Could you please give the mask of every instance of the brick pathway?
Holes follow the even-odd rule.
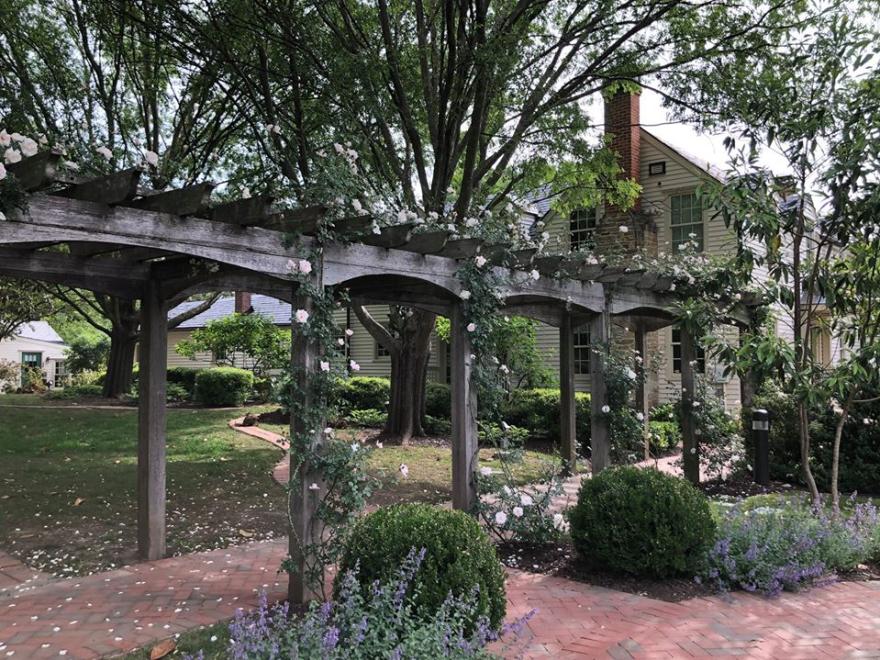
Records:
[[[880,657],[880,582],[844,583],[768,601],[760,597],[738,594],[728,599],[713,597],[672,604],[552,577],[509,571],[508,590],[510,618],[538,608],[524,639],[526,658],[682,658],[724,656],[807,658]],[[276,540],[143,564],[86,578],[56,581],[30,591],[0,598],[0,658],[14,656],[26,658],[60,657],[90,658],[143,646],[188,629],[230,617],[237,608],[253,606],[261,589],[276,598],[283,595],[285,582],[276,572],[284,553],[284,542]]]
[[[52,579],[49,575],[28,567],[19,560],[0,550],[0,598],[9,594],[34,588]]]

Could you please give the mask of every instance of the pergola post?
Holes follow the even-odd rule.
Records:
[[[451,315],[451,376],[452,458],[453,508],[470,512],[476,504],[475,472],[478,446],[477,411],[477,400],[476,389],[472,380],[472,346],[461,305],[454,305]]]
[[[559,333],[560,348],[559,352],[560,364],[560,415],[561,455],[565,474],[570,475],[576,471],[577,449],[576,426],[576,413],[574,363],[574,340],[570,310],[564,309],[562,312]]]
[[[687,329],[682,328],[680,333],[681,339],[680,345],[681,359],[681,426],[683,442],[683,465],[684,475],[691,483],[698,484],[700,480],[700,460],[699,449],[696,436],[696,427],[694,415],[695,389],[695,376],[694,363],[696,359],[696,350],[694,338]]]
[[[646,363],[647,357],[647,331],[644,323],[636,322],[634,329],[634,346],[638,359],[635,366],[635,371],[638,377],[635,394],[635,409],[643,415],[644,458],[648,461],[651,457],[649,427],[649,415],[650,407],[648,397],[648,389],[646,381],[647,375]]]
[[[608,349],[608,344],[610,336],[610,320],[608,312],[605,311],[593,317],[590,323],[591,352],[590,357],[591,391],[591,441],[592,473],[596,475],[610,465],[610,449],[607,416],[603,409],[607,404],[607,390],[605,380],[605,353]]]
[[[137,472],[138,516],[138,542],[139,556],[146,561],[163,558],[166,551],[166,394],[167,360],[167,324],[168,304],[161,296],[158,282],[150,280],[146,285],[141,307],[141,321],[139,355],[138,467]]]
[[[291,366],[293,379],[290,431],[292,441],[289,459],[288,505],[290,524],[288,548],[291,564],[288,586],[288,599],[291,604],[300,605],[321,598],[320,586],[316,587],[307,579],[306,562],[302,547],[317,543],[320,531],[314,519],[317,503],[324,486],[322,475],[316,474],[298,450],[293,438],[306,438],[314,451],[324,443],[325,419],[310,423],[303,415],[295,411],[313,411],[314,404],[309,379],[317,371],[320,349],[314,340],[307,339],[299,329],[299,323],[292,322]],[[292,313],[303,309],[311,316],[315,307],[311,296],[303,294],[298,285],[292,300]],[[321,287],[322,279],[321,274],[315,274],[312,281],[316,286]],[[312,483],[318,484],[320,491],[309,490]]]

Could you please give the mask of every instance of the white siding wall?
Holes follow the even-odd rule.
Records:
[[[42,367],[49,381],[54,383],[56,362],[65,360],[66,345],[18,337],[14,337],[0,342],[0,361],[10,362],[16,365],[21,365],[21,353],[42,353]],[[20,383],[9,383],[16,388]],[[2,391],[4,383],[0,383],[0,391]]]

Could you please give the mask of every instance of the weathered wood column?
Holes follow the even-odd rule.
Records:
[[[452,459],[453,507],[458,510],[471,511],[476,503],[475,474],[478,446],[477,411],[477,396],[471,373],[472,365],[472,345],[461,306],[454,305],[451,315],[451,377]]]
[[[591,443],[592,469],[593,475],[597,474],[610,465],[610,447],[607,416],[603,409],[607,404],[607,390],[605,380],[605,354],[607,350],[610,337],[610,317],[607,311],[595,316],[590,323],[591,352],[590,357],[591,389]]]
[[[559,331],[560,385],[560,419],[561,453],[565,474],[572,474],[576,471],[577,449],[576,426],[576,412],[574,366],[574,340],[570,310],[563,309]]]
[[[164,557],[166,550],[166,388],[167,366],[167,325],[168,303],[162,299],[157,281],[152,280],[147,283],[141,307],[141,320],[139,358],[138,466],[137,473],[138,511],[138,540],[139,556],[147,561]]]
[[[639,359],[636,362],[635,368],[638,378],[635,394],[635,409],[643,415],[642,426],[643,426],[644,456],[645,460],[649,460],[651,456],[649,426],[649,415],[650,409],[647,382],[647,370],[646,366],[647,356],[647,332],[644,323],[636,322],[634,329],[634,348]]]
[[[298,605],[322,598],[320,587],[311,585],[306,575],[306,559],[302,548],[319,540],[320,529],[314,518],[318,500],[324,489],[322,475],[316,473],[296,446],[295,438],[306,438],[313,450],[319,449],[324,441],[325,420],[321,419],[311,424],[298,411],[313,411],[314,402],[309,381],[312,374],[316,373],[319,367],[320,347],[312,340],[307,340],[299,329],[301,325],[292,319],[292,339],[291,358],[292,380],[290,434],[292,440],[289,461],[288,504],[290,526],[288,548],[291,564],[288,587],[288,601]],[[304,310],[311,316],[314,310],[313,300],[310,296],[303,293],[298,284],[292,302],[292,314],[296,314],[297,310]],[[322,286],[321,267],[316,267],[311,283],[318,287]],[[319,491],[309,490],[312,483],[318,484]]]
[[[681,338],[680,347],[681,351],[681,426],[683,442],[683,468],[685,478],[695,484],[700,482],[700,457],[696,434],[696,427],[694,415],[695,389],[695,374],[694,365],[696,358],[696,349],[694,339],[690,332],[683,327],[680,334]]]

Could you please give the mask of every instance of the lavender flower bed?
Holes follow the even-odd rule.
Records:
[[[789,503],[779,508],[766,507],[750,510],[741,505],[734,506],[719,523],[717,541],[709,553],[707,570],[701,578],[711,580],[720,590],[743,589],[773,597],[785,590],[792,590],[833,580],[837,572],[852,570],[862,563],[876,557],[880,547],[880,526],[877,509],[872,503],[858,503],[853,497],[848,507],[836,515],[830,514],[822,507],[811,508],[799,503]]]
[[[443,605],[428,619],[415,616],[408,594],[425,556],[425,549],[420,552],[412,551],[401,566],[394,581],[383,585],[375,581],[368,593],[362,593],[355,570],[348,572],[343,579],[338,600],[314,605],[302,617],[291,616],[286,604],[269,606],[263,594],[258,610],[247,613],[240,610],[230,625],[230,641],[229,656],[234,660],[301,658],[328,660],[340,658],[385,658],[396,660],[423,658],[494,658],[485,648],[491,641],[516,639],[535,611],[497,630],[492,628],[487,617],[481,616],[473,633],[468,636],[465,631],[475,615],[476,598],[447,598]]]

